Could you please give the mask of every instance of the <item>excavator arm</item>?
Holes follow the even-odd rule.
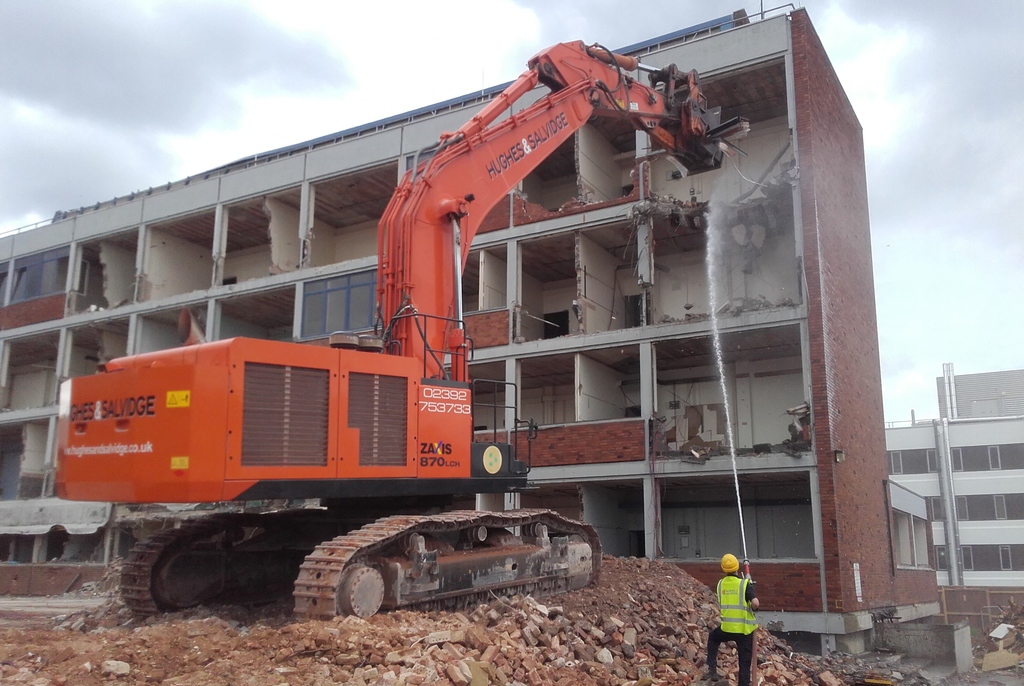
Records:
[[[747,124],[740,119],[720,126],[717,111],[708,111],[695,72],[681,73],[673,66],[659,70],[647,69],[651,85],[642,84],[630,74],[642,66],[636,58],[618,55],[602,47],[575,42],[555,45],[531,58],[528,70],[456,132],[443,134],[438,143],[420,154],[397,188],[380,221],[378,235],[378,286],[379,318],[387,351],[424,360],[425,378],[445,377],[443,353],[462,347],[460,281],[472,242],[488,212],[563,143],[594,116],[620,118],[649,135],[653,144],[672,155],[691,173],[719,167],[722,156],[721,139]],[[517,113],[514,106],[540,83],[551,92]],[[464,380],[465,370],[452,365],[453,378]]]

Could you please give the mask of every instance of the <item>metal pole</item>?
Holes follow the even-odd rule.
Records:
[[[933,420],[939,477],[939,487],[941,500],[943,504],[943,521],[947,551],[947,558],[949,570],[949,585],[958,586],[963,585],[962,573],[959,555],[960,542],[955,507],[955,493],[952,475],[953,471],[952,464],[951,449],[949,444],[948,419]]]

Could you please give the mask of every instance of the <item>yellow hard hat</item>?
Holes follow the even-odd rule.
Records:
[[[726,553],[721,560],[721,568],[723,572],[728,573],[736,572],[739,568],[739,563],[737,557],[730,553]]]

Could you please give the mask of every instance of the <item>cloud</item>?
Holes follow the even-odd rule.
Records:
[[[122,0],[99,3],[0,3],[0,112],[4,125],[0,133],[0,228],[8,229],[51,216],[55,210],[88,205],[177,177],[180,168],[175,150],[164,147],[168,137],[237,129],[248,113],[251,93],[282,95],[339,93],[351,83],[342,58],[320,37],[284,30],[240,2],[165,2],[135,3]]]
[[[232,2],[173,2],[130,3],[122,0],[98,3],[3,3],[0,19],[0,90],[5,98],[31,106],[63,112],[68,117],[102,125],[154,131],[186,131],[201,126],[232,127],[243,113],[236,91],[241,87],[298,92],[339,88],[349,80],[339,59],[322,41],[283,31],[243,4]]]

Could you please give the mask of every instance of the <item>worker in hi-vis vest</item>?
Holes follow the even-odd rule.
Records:
[[[721,679],[717,670],[717,660],[720,643],[734,640],[737,648],[739,668],[738,675],[738,686],[749,686],[754,642],[754,631],[758,628],[754,613],[760,606],[754,590],[754,582],[739,573],[739,561],[733,554],[725,554],[721,560],[721,569],[726,575],[717,584],[717,596],[720,608],[721,625],[709,632],[706,662],[707,671],[704,677],[706,681],[717,681]]]

